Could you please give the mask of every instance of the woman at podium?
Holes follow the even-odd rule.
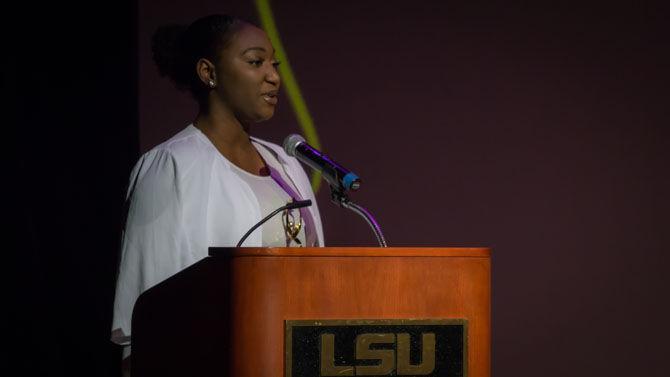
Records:
[[[278,145],[249,136],[250,126],[273,117],[281,81],[276,68],[279,63],[274,56],[274,49],[264,31],[249,23],[227,15],[211,15],[197,20],[187,27],[172,25],[159,28],[152,38],[154,60],[161,75],[171,79],[178,90],[188,90],[200,108],[194,120],[176,135],[144,154],[132,170],[127,197],[129,207],[122,240],[121,255],[114,307],[112,341],[124,346],[124,361],[129,361],[131,332],[131,315],[135,301],[142,292],[208,255],[208,246],[235,246],[243,235],[269,213],[293,200],[312,199],[312,206],[277,215],[250,234],[242,246],[273,246],[277,247],[320,246],[324,244],[321,220],[309,179],[296,159],[287,155]]]

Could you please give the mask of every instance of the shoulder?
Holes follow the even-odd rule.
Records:
[[[311,185],[307,175],[299,161],[294,157],[288,155],[280,145],[254,137],[251,139],[262,145],[276,156],[278,161],[287,169],[287,173],[291,173],[298,181],[303,191],[311,190]]]
[[[195,171],[208,170],[215,155],[212,151],[213,147],[201,138],[205,135],[199,135],[200,131],[190,125],[174,136],[143,154],[136,164],[131,174],[131,180],[128,195],[132,192],[137,185],[142,185],[142,181],[149,186],[172,186],[179,182],[187,175]]]
[[[189,173],[194,169],[207,169],[211,164],[217,153],[213,146],[199,130],[192,125],[190,125],[166,141],[156,146],[144,154],[137,165],[145,165],[147,168],[153,166],[162,170],[170,167],[176,175],[182,176]]]
[[[275,155],[282,164],[299,165],[299,163],[297,159],[288,155],[281,146],[266,140],[260,139],[256,137],[250,138],[255,142],[263,146]]]
[[[177,167],[184,169],[189,169],[196,165],[201,165],[204,159],[210,159],[215,155],[213,146],[207,141],[205,136],[196,128],[192,125],[190,125],[166,141],[156,146],[145,154],[148,158],[157,157],[168,158]]]

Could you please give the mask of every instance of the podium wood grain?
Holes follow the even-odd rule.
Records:
[[[284,372],[284,320],[308,319],[466,319],[468,323],[468,377],[490,376],[490,253],[488,249],[474,248],[305,248],[298,249],[248,248],[234,249],[212,248],[210,257],[191,268],[190,274],[199,276],[208,275],[200,288],[193,287],[195,291],[202,291],[202,286],[209,287],[209,301],[219,299],[220,305],[209,308],[211,318],[198,321],[226,321],[225,331],[192,330],[201,337],[213,334],[227,338],[219,344],[229,354],[225,357],[228,374],[238,376],[282,376]]]

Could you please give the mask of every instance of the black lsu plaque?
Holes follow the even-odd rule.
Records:
[[[467,321],[463,319],[403,319],[385,320],[286,320],[286,354],[285,359],[286,377],[347,376],[405,376],[462,377],[467,376]]]

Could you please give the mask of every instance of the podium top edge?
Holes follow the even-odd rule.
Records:
[[[231,247],[209,247],[209,255],[215,257],[243,257],[247,256],[258,257],[470,257],[487,258],[492,254],[489,248],[469,248],[465,247],[449,248],[425,247],[391,247],[387,248],[373,247],[317,247],[307,248],[243,247],[239,248]]]

